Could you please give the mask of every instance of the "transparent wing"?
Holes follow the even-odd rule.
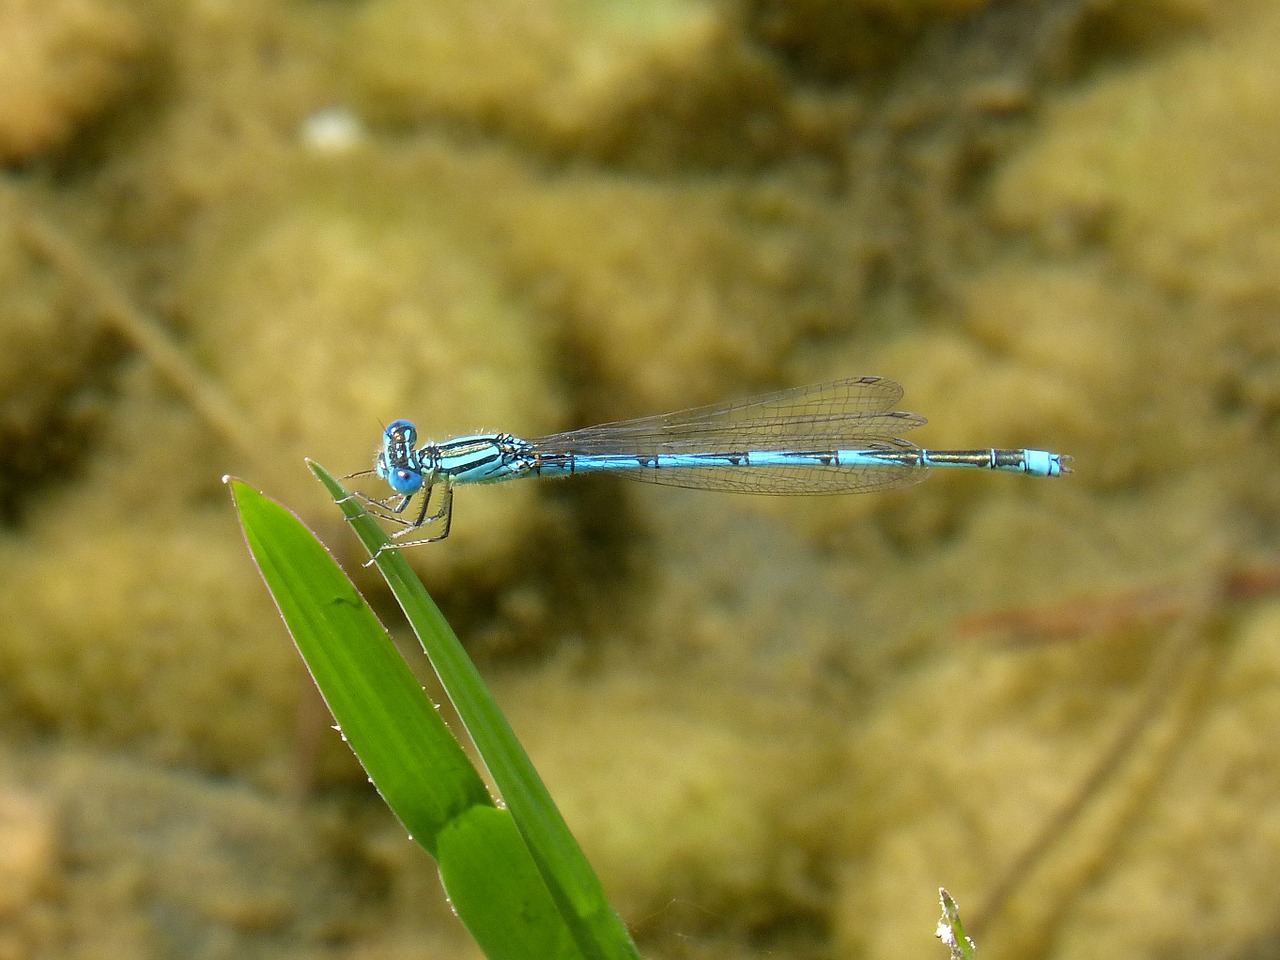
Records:
[[[672,413],[604,424],[546,436],[530,441],[536,451],[550,454],[613,455],[641,458],[665,455],[743,453],[748,451],[815,452],[858,449],[915,449],[899,435],[925,422],[922,417],[889,409],[902,398],[902,388],[893,381],[875,377],[861,377],[795,388],[738,401],[693,408]],[[759,467],[706,466],[610,470],[627,478],[668,485],[749,493],[796,494],[848,493],[910,485],[924,478],[928,470],[899,467],[787,465]]]

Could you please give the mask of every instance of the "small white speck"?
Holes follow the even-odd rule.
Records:
[[[303,144],[319,153],[332,154],[345,152],[363,143],[365,139],[365,131],[363,123],[354,111],[345,107],[329,107],[312,113],[304,119],[300,131],[300,138]]]

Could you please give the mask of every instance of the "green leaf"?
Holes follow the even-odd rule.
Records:
[[[367,604],[320,543],[292,513],[238,481],[229,479],[249,547],[314,680],[371,780],[414,839],[436,857],[459,917],[493,960],[582,960],[583,956],[509,815],[495,808],[483,782]]]
[[[238,481],[231,481],[232,491],[252,553],[307,666],[344,735],[381,794],[415,840],[435,855],[438,830],[450,819],[476,804],[492,804],[483,782],[367,604],[328,553],[292,513]]]
[[[458,915],[488,914],[493,920],[473,932],[488,958],[509,957],[513,960],[547,960],[582,956],[554,905],[509,812],[491,807],[474,807],[451,821],[439,837],[439,865],[442,882]]]
[[[452,629],[398,550],[377,551],[389,538],[352,495],[320,465],[309,461],[309,466],[337,502],[350,524],[372,555],[396,597],[491,776],[544,881],[583,954],[592,960],[619,960],[640,957],[626,927],[606,899],[603,888],[523,748]]]

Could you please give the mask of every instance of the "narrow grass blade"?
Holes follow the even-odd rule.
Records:
[[[508,814],[495,808],[484,784],[372,612],[327,551],[289,511],[236,480],[229,480],[249,547],[303,657],[343,733],[380,793],[414,839],[435,857],[456,911],[488,956],[497,960],[583,960],[583,955]]]
[[[936,935],[950,948],[951,960],[976,960],[976,945],[965,933],[960,918],[958,905],[944,888],[940,888],[939,892],[942,909],[942,916],[938,924]]]
[[[458,639],[399,551],[387,550],[377,557],[377,564],[401,606],[492,777],[551,894],[583,954],[593,960],[617,960],[640,957],[624,925],[605,897],[603,888],[528,757]],[[329,491],[366,547],[374,554],[388,539],[384,531],[330,474],[314,462],[308,465]]]
[[[437,835],[443,824],[473,805],[492,803],[483,782],[449,731],[367,604],[324,548],[291,513],[238,481],[231,481],[232,495],[240,512],[248,545],[303,657],[342,732],[381,793],[415,839],[434,855]]]

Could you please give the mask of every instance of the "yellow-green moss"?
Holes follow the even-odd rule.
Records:
[[[904,381],[907,407],[932,420],[913,437],[936,446],[1037,445],[1077,455],[1072,478],[946,477],[885,497],[752,500],[602,483],[586,502],[531,484],[458,492],[453,540],[410,556],[494,651],[526,656],[484,665],[650,956],[699,949],[737,955],[927,953],[942,882],[967,908],[1069,794],[1125,711],[1162,635],[1136,631],[1030,655],[955,647],[953,625],[966,614],[1176,580],[1193,596],[1225,562],[1274,542],[1279,363],[1275,49],[1280,20],[1267,3],[1152,2],[1123,14],[1131,49],[1083,50],[1069,86],[1000,75],[949,92],[896,80],[915,39],[985,5],[943,2],[791,5],[785,12],[693,4],[427,4],[374,0],[364,4],[157,4],[151,34],[165,81],[126,132],[40,180],[32,199],[254,425],[248,450],[231,449],[131,347],[119,363],[92,352],[100,303],[10,237],[0,267],[7,292],[0,397],[29,434],[54,429],[62,400],[39,397],[45,384],[95,385],[103,422],[66,468],[28,492],[0,549],[0,711],[9,729],[47,733],[55,750],[93,749],[281,788],[309,779],[361,786],[335,735],[318,760],[301,751],[296,707],[306,683],[246,556],[218,477],[231,469],[299,509],[341,554],[353,541],[300,466],[304,453],[339,471],[367,468],[383,421],[408,415],[431,437],[488,428],[535,434],[808,380],[877,372]],[[1256,936],[1273,837],[1266,813],[1274,616],[1255,606],[1203,633],[1236,658],[1202,713],[1203,747],[1161,785],[1148,823],[1129,846],[1087,830],[1076,845],[1097,881],[1052,869],[991,943],[1139,955],[1211,893],[1226,905],[1211,932],[1219,944]],[[373,873],[342,943],[360,955],[456,956],[457,947],[414,936],[428,866],[395,852],[368,866],[365,844],[395,845],[362,794],[354,829],[323,855]],[[42,159],[119,98],[118,72],[141,53],[98,26],[94,71],[58,70],[24,135],[8,155]],[[342,149],[322,149],[307,131],[331,110],[349,125]],[[255,921],[234,892],[219,900],[234,939]],[[1097,815],[1105,822],[1134,794],[1122,780]],[[1073,907],[1047,919],[1040,907],[1064,890]],[[534,664],[530,650],[577,650]],[[146,895],[107,901],[132,910]]]
[[[116,103],[125,92],[146,42],[145,27],[128,5],[111,0],[8,0],[0,9],[0,35],[5,39],[0,60],[0,158],[10,161],[30,159],[40,153],[63,146],[85,123]]]

